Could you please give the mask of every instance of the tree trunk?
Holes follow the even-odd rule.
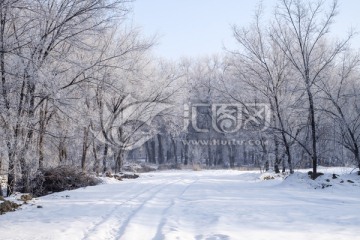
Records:
[[[358,165],[359,171],[358,170],[358,175],[360,175],[360,154],[359,149],[357,144],[356,143],[355,148],[356,146],[354,154],[355,155],[355,159]]]
[[[309,113],[311,128],[312,149],[312,164],[313,170],[312,175],[312,179],[315,179],[317,176],[317,164],[318,160],[317,151],[317,146],[316,131],[315,112],[313,98],[310,87],[310,80],[308,76],[307,85],[307,91],[309,103]]]
[[[285,173],[286,169],[284,158],[284,153],[281,157],[282,165],[282,173]]]
[[[41,171],[44,167],[44,146],[43,146],[46,124],[47,106],[46,102],[45,105],[40,109],[39,124],[39,133],[38,152],[39,158],[38,162],[39,168]]]
[[[121,171],[123,164],[125,151],[121,149],[120,148],[117,152],[116,158],[115,161],[115,173],[117,173],[121,172]]]
[[[3,6],[4,2],[0,0],[0,69],[2,88],[2,96],[4,100],[4,104],[7,110],[11,107],[10,106],[7,94],[6,79],[5,58],[5,53],[7,52],[5,48],[5,29],[7,21],[7,16],[6,7]]]
[[[287,156],[290,173],[291,174],[293,174],[292,161],[292,157],[290,149],[290,145],[285,134],[285,128],[280,110],[280,108],[277,95],[274,98],[276,109],[277,117],[279,121],[281,129],[281,134],[283,142],[285,147],[285,151]]]
[[[269,158],[267,157],[268,155],[268,151],[266,147],[266,145],[264,141],[263,140],[261,145],[262,147],[262,162],[266,162],[264,163],[264,167],[265,171],[269,171]]]
[[[40,128],[39,136],[38,151],[39,157],[38,166],[39,164],[39,168],[41,171],[44,167],[44,148],[43,143],[44,133]]]
[[[151,163],[155,164],[156,163],[155,156],[155,144],[154,140],[149,140],[151,141],[147,141],[145,144],[146,153],[147,153],[148,162]]]
[[[170,149],[168,146],[166,149],[166,163],[168,163],[172,162],[172,158],[173,158],[172,154],[172,150],[170,146]]]
[[[157,135],[158,141],[158,164],[163,164],[164,162],[164,155],[163,150],[162,139],[160,134]]]
[[[20,163],[22,179],[23,188],[22,192],[26,193],[30,192],[30,171],[31,171],[30,167],[26,162],[26,156],[29,149],[33,137],[34,131],[34,125],[35,125],[34,121],[35,105],[35,89],[36,89],[33,77],[30,77],[27,72],[27,70],[25,70],[25,77],[27,85],[26,99],[28,102],[27,116],[28,118],[27,127],[28,131],[26,135],[26,138],[25,143],[20,153]]]
[[[292,158],[289,145],[287,143],[285,146],[286,150],[286,154],[288,159],[288,166],[290,173],[291,174],[295,173],[294,172],[292,164]]]
[[[8,197],[14,192],[16,184],[15,186],[15,182],[16,181],[15,174],[15,170],[13,165],[11,165],[13,164],[9,165],[8,176],[7,193],[7,197]]]
[[[81,166],[82,172],[85,172],[86,170],[86,158],[88,146],[88,137],[89,127],[84,127],[83,130],[83,145],[82,149]]]
[[[152,156],[151,162],[154,164],[156,164],[156,154],[155,141],[153,138],[150,143],[151,158]]]
[[[184,165],[188,165],[189,157],[189,148],[188,144],[185,144],[184,149]]]
[[[209,168],[212,164],[211,155],[211,148],[210,144],[208,144],[207,149],[208,151],[206,164]]]
[[[60,140],[58,148],[59,154],[59,161],[60,163],[68,161],[67,160],[67,149],[65,145],[65,141],[66,137],[62,137]]]
[[[151,156],[150,146],[149,146],[150,144],[148,140],[146,143],[145,141],[145,145],[146,157],[147,162],[151,163],[151,157],[150,154]]]
[[[104,148],[102,161],[103,163],[103,172],[104,174],[107,170],[107,159],[108,149],[108,145],[109,144],[105,143]]]
[[[26,155],[29,149],[31,140],[33,135],[33,129],[30,129],[27,134],[27,138],[26,138],[24,146],[21,151],[20,154],[19,159],[20,157],[19,163],[20,161],[21,175],[21,180],[22,188],[20,191],[24,193],[26,193],[30,192],[30,167],[26,162]]]
[[[216,165],[218,166],[222,164],[223,164],[223,146],[219,145],[217,146],[216,147]]]
[[[1,177],[4,176],[2,166],[3,168],[2,164],[3,166],[3,153],[0,153],[0,175]],[[1,184],[3,180],[4,179],[1,179],[0,186],[0,196],[3,196],[3,191],[2,184]]]
[[[15,153],[9,141],[7,142],[8,152],[9,165],[8,168],[8,173],[7,180],[8,178],[7,189],[7,196],[10,196],[11,194],[14,190],[16,185],[15,184],[15,176],[16,178],[15,171],[15,162],[16,160]]]
[[[95,137],[93,140],[92,147],[93,145],[92,151],[93,149],[94,161],[95,159],[94,164],[93,170],[96,174],[98,176],[100,172],[100,159],[98,157],[96,148],[95,139],[94,141]]]
[[[180,153],[180,163],[182,164],[184,161],[184,149],[182,146]]]
[[[243,144],[243,165],[247,165],[247,151],[246,146],[247,145]]]
[[[177,152],[177,145],[175,140],[173,139],[175,138],[171,138],[173,149],[174,161],[176,165],[178,163]]]

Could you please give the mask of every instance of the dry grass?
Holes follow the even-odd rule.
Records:
[[[0,201],[3,201],[0,204],[0,215],[5,214],[3,213],[14,211],[19,207],[22,206],[18,204],[4,199],[5,198],[0,197]]]
[[[183,169],[183,165],[182,164],[178,164],[172,163],[170,164],[162,164],[158,166],[158,170],[170,170],[174,169],[179,170]]]
[[[96,185],[100,183],[99,179],[91,175],[82,172],[76,168],[71,166],[58,166],[58,167],[46,169],[38,172],[37,176],[33,179],[32,184],[32,194],[35,196],[41,196],[46,195],[53,192],[58,192],[68,190],[76,189],[81,187],[92,186]]]
[[[202,169],[200,164],[193,164],[192,166],[192,170],[195,171],[201,171]]]

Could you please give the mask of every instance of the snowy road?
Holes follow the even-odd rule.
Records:
[[[0,216],[0,239],[8,240],[23,239],[64,239],[68,240],[85,239],[94,240],[117,239],[129,240],[166,239],[215,239],[327,239],[360,239],[360,187],[329,188],[317,190],[298,185],[284,184],[279,180],[260,181],[258,172],[220,171],[169,171],[143,174],[139,179],[119,182],[115,181],[93,187],[54,194],[36,200],[34,205],[29,204],[19,211]],[[44,208],[36,208],[39,204]]]

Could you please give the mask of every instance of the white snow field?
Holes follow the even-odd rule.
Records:
[[[267,239],[282,239],[351,240],[360,239],[360,194],[359,177],[352,173],[353,184],[349,182],[340,183],[340,179],[330,180],[339,182],[330,187],[316,189],[303,178],[298,173],[288,179],[260,180],[260,173],[224,170],[204,171],[167,171],[142,174],[138,179],[121,181],[109,180],[104,184],[92,187],[58,193],[39,198],[24,206],[20,210],[0,216],[0,240],[32,239],[62,239],[71,240],[84,239],[99,240],[114,239],[133,240],[192,239],[196,240],[207,239],[244,239],[248,240]],[[37,208],[40,204],[44,208]]]

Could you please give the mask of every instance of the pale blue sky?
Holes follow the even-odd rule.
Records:
[[[158,35],[158,44],[154,49],[154,54],[158,56],[173,59],[177,59],[183,56],[190,57],[195,57],[220,53],[224,45],[230,48],[234,48],[234,43],[230,26],[234,24],[241,26],[246,26],[252,19],[254,12],[259,1],[243,0],[136,0],[133,6],[132,20],[135,25],[140,26],[145,34],[149,36],[156,34]],[[360,32],[360,1],[356,0],[339,0],[340,8],[340,12],[332,29],[334,36],[344,37],[349,28],[354,27]],[[265,6],[265,11],[270,14],[273,10],[273,6],[277,0],[263,1]],[[360,33],[353,39],[353,46],[360,49]],[[330,4],[331,0],[327,0]]]

